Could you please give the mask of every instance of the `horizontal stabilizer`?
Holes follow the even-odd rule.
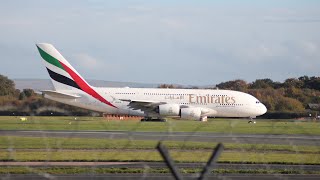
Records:
[[[56,91],[49,90],[40,91],[42,92],[42,94],[51,96],[52,97],[58,98],[73,99],[79,98],[82,96],[77,95],[69,94]]]

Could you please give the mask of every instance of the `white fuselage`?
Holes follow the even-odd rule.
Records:
[[[167,104],[176,104],[183,108],[191,108],[195,107],[200,108],[202,113],[201,116],[222,117],[255,117],[263,114],[267,111],[266,107],[251,95],[242,92],[227,90],[216,90],[194,89],[171,89],[149,88],[101,88],[93,87],[95,91],[99,93],[104,98],[115,106],[116,108],[103,103],[82,91],[74,88],[71,90],[60,90],[60,92],[77,95],[81,97],[76,99],[71,99],[52,97],[49,95],[45,95],[45,97],[56,101],[75,106],[109,114],[130,115],[150,117],[161,117],[161,115],[153,111],[144,111],[140,109],[135,109],[130,106],[130,102],[124,100],[151,102],[159,102]]]
[[[43,61],[54,86],[55,90],[42,90],[43,95],[50,99],[67,104],[83,108],[110,114],[142,116],[149,118],[153,117],[160,118],[171,116],[178,116],[184,119],[205,120],[207,116],[220,117],[255,117],[264,114],[268,109],[254,97],[248,94],[236,91],[224,90],[177,89],[141,88],[99,88],[89,85],[71,65],[55,48],[52,44],[44,43],[38,43],[37,48]]]

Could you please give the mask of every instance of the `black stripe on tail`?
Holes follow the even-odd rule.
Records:
[[[69,78],[64,76],[52,71],[51,70],[47,68],[47,70],[51,78],[56,81],[66,85],[71,86],[78,89],[82,90],[73,80]]]

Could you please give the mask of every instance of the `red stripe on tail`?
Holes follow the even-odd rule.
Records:
[[[118,108],[115,106],[105,99],[99,94],[94,90],[79,76],[72,70],[70,68],[60,61],[59,61],[63,67],[69,74],[80,88],[88,94],[102,102],[106,104],[115,108]]]

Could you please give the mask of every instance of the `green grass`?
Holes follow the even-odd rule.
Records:
[[[78,167],[49,167],[45,168],[41,167],[28,168],[24,167],[14,167],[8,166],[10,167],[2,167],[0,170],[0,174],[31,174],[29,173],[39,174],[48,173],[52,175],[67,174],[96,174],[129,173],[166,173],[170,173],[169,169],[165,168],[102,168],[98,167],[94,168]],[[214,169],[211,173],[221,174],[230,173],[235,173],[239,174],[241,173],[246,174],[250,173],[251,174],[320,174],[320,171],[310,171],[300,170],[282,169],[278,170],[262,169],[243,170],[229,169]],[[180,168],[180,172],[184,174],[189,173],[199,173],[203,170],[199,168]]]
[[[88,151],[61,151],[57,150],[53,151],[37,150],[30,151],[8,151],[0,153],[0,160],[3,161],[94,161],[125,161],[123,162],[132,161],[143,161],[156,162],[163,161],[159,153],[155,150],[128,150]],[[288,164],[320,164],[320,154],[300,154],[294,153],[272,152],[233,152],[223,151],[218,161],[220,162],[241,163],[265,163]],[[207,162],[208,159],[212,152],[213,151],[193,150],[188,151],[182,150],[170,150],[170,154],[176,162]]]
[[[79,150],[83,149],[94,150],[121,149],[134,149],[138,150],[142,149],[154,149],[158,143],[158,141],[148,140],[140,140],[118,139],[102,139],[80,138],[59,138],[37,137],[30,137],[8,136],[0,136],[0,149],[13,149],[17,150],[22,149],[34,149],[65,150],[72,149]],[[263,152],[272,151],[288,152],[301,153],[320,153],[320,146],[298,146],[284,145],[262,144],[250,144],[228,143],[224,143],[225,150],[238,151]],[[197,150],[213,150],[217,143],[200,142],[188,141],[163,141],[167,148],[172,149]]]
[[[0,137],[0,160],[3,161],[163,161],[159,153],[155,148],[158,142],[150,140],[107,139],[66,138],[18,137],[14,136]],[[235,163],[267,163],[290,164],[320,164],[320,150],[319,146],[297,146],[283,145],[261,144],[250,144],[224,143],[225,149],[219,159],[220,162]],[[185,142],[177,141],[162,141],[168,147],[170,153],[175,160],[179,162],[206,162],[217,143],[197,142],[193,142],[189,141]]]
[[[78,117],[76,121],[73,117],[28,117],[27,122],[21,122],[19,117],[14,117],[2,116],[0,119],[0,130],[104,130],[127,131],[147,131],[170,132],[202,132],[225,133],[262,134],[295,134],[316,135],[320,135],[320,123],[296,121],[262,120],[257,119],[257,124],[248,124],[246,119],[211,119],[207,122],[203,122],[182,120],[170,120],[167,122],[150,122],[128,121],[108,121],[104,118],[82,117]]]
[[[118,121],[108,121],[104,118],[78,117],[75,121],[74,117],[28,117],[27,122],[21,122],[18,117],[0,117],[0,130],[79,130],[97,130],[102,131],[109,130],[116,131],[181,132],[208,132],[230,134],[230,133],[259,134],[295,134],[316,135],[320,135],[320,124],[313,122],[305,122],[289,120],[282,121],[268,120],[257,120],[257,124],[248,124],[247,120],[233,119],[210,119],[209,122],[186,121],[180,120],[170,120],[164,123],[160,122]],[[110,139],[76,138],[64,138],[30,137],[0,136],[0,160],[5,161],[163,161],[159,153],[154,149],[158,142],[150,140]],[[225,149],[219,159],[220,162],[245,163],[313,164],[320,164],[320,150],[319,146],[295,146],[285,145],[224,143]],[[170,153],[177,162],[206,162],[217,143],[183,141],[164,141],[165,145],[170,149]]]

